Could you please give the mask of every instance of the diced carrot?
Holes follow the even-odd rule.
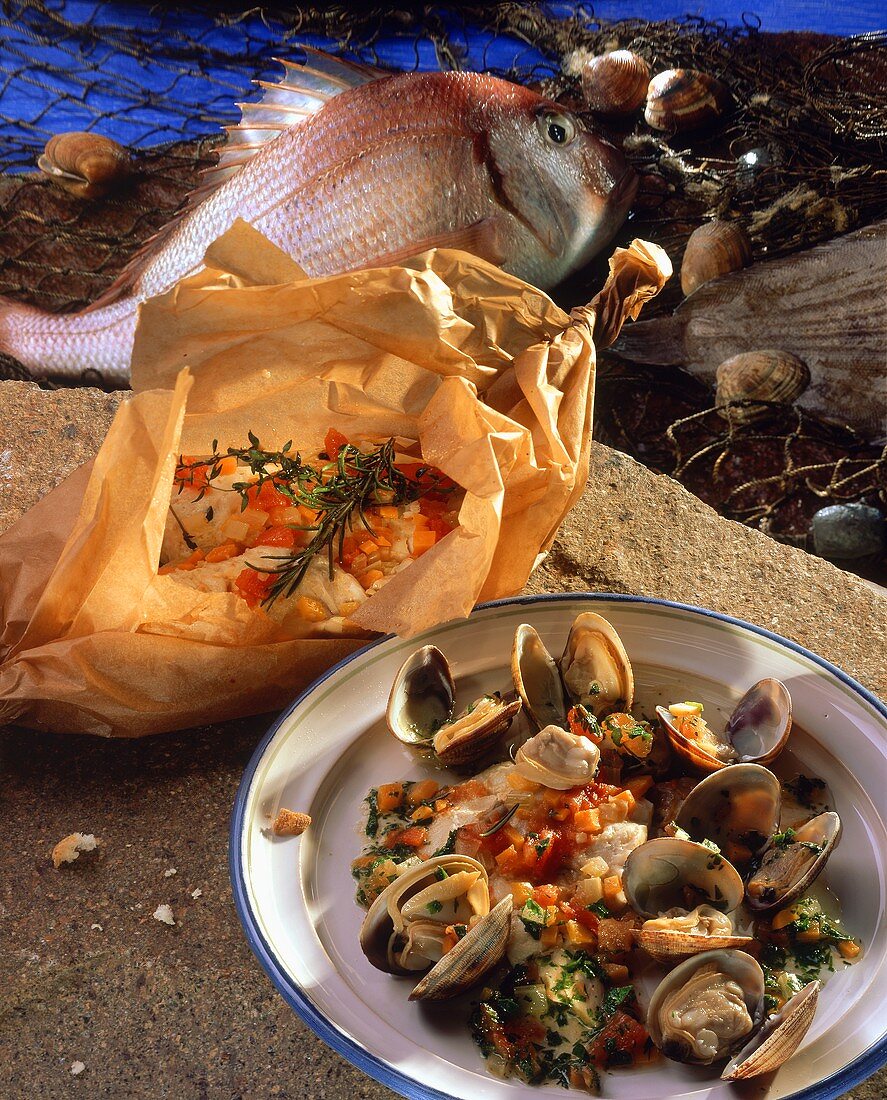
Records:
[[[310,526],[316,524],[320,516],[320,511],[316,510],[304,505],[299,505],[299,511],[305,524]]]
[[[366,539],[360,543],[360,550],[364,553],[369,555],[378,549],[377,543],[370,539]]]
[[[415,783],[410,789],[408,796],[408,801],[411,806],[417,806],[422,802],[428,801],[434,797],[439,789],[439,784],[435,781],[430,779]]]
[[[495,857],[499,869],[503,875],[507,876],[513,872],[521,863],[518,854],[513,845],[510,845]]]
[[[552,947],[557,943],[558,935],[558,929],[556,925],[544,929],[540,936],[540,944],[545,947]]]
[[[254,545],[259,546],[272,546],[292,549],[299,541],[299,532],[288,526],[274,526],[262,531],[255,540]]]
[[[404,798],[404,787],[402,783],[391,783],[379,785],[377,796],[377,805],[380,812],[390,812],[398,808],[402,805]]]
[[[273,480],[267,479],[258,484],[250,486],[246,491],[247,500],[251,506],[267,511],[271,508],[282,506],[288,502],[292,503],[290,497],[278,489]]]
[[[301,618],[309,622],[320,622],[325,620],[329,617],[329,613],[323,603],[314,598],[305,596],[300,596],[296,604],[296,609]]]
[[[205,552],[200,549],[195,549],[190,556],[177,564],[176,569],[183,571],[191,571],[205,558]]]
[[[545,907],[551,906],[557,903],[559,895],[558,887],[552,885],[543,885],[536,887],[533,891],[533,898],[540,906]]]
[[[377,512],[380,517],[384,519],[396,519],[398,516],[398,507],[391,505],[381,505],[377,508]]]
[[[643,798],[654,782],[653,776],[646,775],[628,780],[625,784],[625,788],[631,792],[635,800]]]
[[[417,848],[427,843],[428,837],[427,828],[412,826],[402,831],[398,839],[398,843],[408,847]]]
[[[158,570],[158,575],[168,575],[176,570],[176,566],[172,564],[167,564],[162,566]]]
[[[417,822],[426,821],[434,817],[434,811],[428,806],[424,805],[420,805],[410,814],[410,820]]]
[[[392,544],[390,540],[380,534],[376,536],[375,542],[376,542],[377,548],[390,548]]]
[[[509,786],[518,791],[526,793],[533,793],[540,789],[540,784],[524,778],[515,771],[512,771],[506,776]]]
[[[349,443],[347,437],[335,428],[330,427],[326,434],[324,444],[324,451],[329,456],[330,460],[334,460],[338,455],[340,449]]]
[[[421,513],[414,513],[411,517],[413,521],[415,529],[425,528],[428,524],[428,518],[420,512]]]
[[[238,461],[236,456],[230,455],[222,458],[218,463],[219,476],[226,476],[234,473],[237,467]]]
[[[374,583],[384,577],[384,573],[380,570],[372,569],[365,573],[358,579],[363,588],[367,589]]]
[[[509,843],[517,849],[524,844],[524,835],[514,828],[510,824],[506,824],[502,830],[503,834],[507,839]]]
[[[412,538],[412,549],[413,555],[417,557],[426,552],[434,546],[437,540],[437,536],[435,532],[427,529],[414,530]]]
[[[635,808],[636,802],[635,796],[630,789],[626,789],[615,796],[612,800],[615,803],[624,803],[626,808],[626,816],[631,814]]]
[[[581,810],[575,814],[573,821],[576,829],[587,833],[597,833],[601,831],[600,817],[597,809]]]
[[[434,804],[435,812],[440,813],[444,811],[449,808],[449,801],[446,799],[437,799]]]
[[[242,552],[240,546],[235,542],[229,540],[210,551],[206,554],[205,561],[209,563],[214,563],[223,561],[239,555]]]

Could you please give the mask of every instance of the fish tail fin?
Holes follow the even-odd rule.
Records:
[[[660,365],[681,365],[684,361],[684,325],[680,319],[672,316],[631,323],[624,327],[619,337],[609,350],[622,358],[636,362]]]
[[[96,372],[92,382],[113,386],[125,385],[128,380],[130,358],[137,314],[137,303],[132,300],[117,302],[107,307],[75,314],[58,315],[0,296],[0,373],[0,377],[37,380],[44,378],[75,380],[89,380],[88,372]]]

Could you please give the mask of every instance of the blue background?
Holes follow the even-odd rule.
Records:
[[[214,134],[222,124],[239,119],[235,101],[252,95],[251,80],[257,77],[273,78],[280,69],[270,60],[276,54],[287,54],[299,40],[323,48],[331,41],[315,35],[298,35],[283,43],[285,27],[255,15],[219,28],[212,7],[206,13],[178,11],[175,6],[81,0],[48,0],[49,17],[12,0],[0,1],[0,170],[17,171],[32,169],[36,153],[53,132],[96,128],[126,144],[143,148],[165,142]],[[547,9],[559,15],[578,15],[589,23],[640,17],[650,20],[697,17],[731,26],[760,26],[764,31],[808,30],[847,35],[887,26],[884,0],[809,0],[797,3],[757,0],[746,9],[721,0],[693,3],[688,0],[603,0],[592,8],[574,3],[548,4]],[[543,55],[516,39],[463,30],[458,16],[447,15],[465,68],[517,69],[524,75],[540,76],[551,69]],[[431,41],[387,35],[377,46],[379,57],[388,66],[407,69],[440,67]],[[146,44],[159,43],[149,58],[139,58]],[[208,62],[204,47],[208,45],[222,53]]]

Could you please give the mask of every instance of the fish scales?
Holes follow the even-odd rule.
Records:
[[[275,115],[285,117],[288,95],[304,115],[306,101],[322,86],[327,101],[256,149],[229,145],[221,155],[221,175],[241,156],[246,162],[159,234],[104,297],[83,313],[61,317],[0,300],[0,348],[36,373],[63,378],[93,367],[110,380],[126,383],[139,302],[168,290],[181,278],[199,269],[208,245],[241,218],[255,226],[315,277],[399,260],[433,246],[465,248],[544,288],[582,265],[611,239],[625,215],[638,184],[619,151],[587,131],[560,107],[525,88],[482,73],[432,73],[357,77],[348,71],[348,82],[367,81],[343,90],[334,76],[325,83],[308,60],[304,89],[294,90],[298,69],[288,65],[284,83],[270,90]],[[321,70],[328,75],[337,62],[323,57]],[[259,133],[245,129],[246,144]]]
[[[672,316],[629,325],[612,350],[636,362],[680,366],[711,382],[718,366],[733,355],[770,347],[789,352],[804,360],[811,373],[811,384],[795,403],[828,420],[852,426],[867,435],[881,435],[887,428],[887,222],[880,222],[800,253],[760,263],[704,284],[680,305]]]

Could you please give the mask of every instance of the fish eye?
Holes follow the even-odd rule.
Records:
[[[573,117],[565,113],[550,111],[543,111],[538,117],[538,125],[542,135],[547,144],[557,147],[563,147],[570,144],[575,138],[578,132],[578,126]]]

